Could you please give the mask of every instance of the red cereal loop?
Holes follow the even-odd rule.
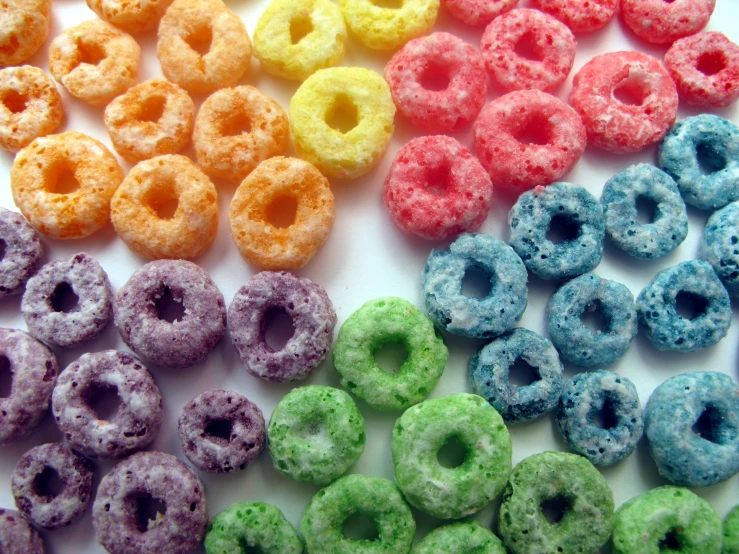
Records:
[[[525,89],[537,89],[547,92],[553,90],[565,80],[571,69],[574,61],[576,44],[573,34],[565,25],[553,17],[537,10],[525,9],[515,9],[495,19],[486,29],[482,38],[482,54],[487,71],[496,87],[506,92]]]
[[[504,13],[511,10],[518,4],[519,0],[441,0],[441,2],[452,16],[469,25],[478,26],[486,26],[495,18]]]
[[[619,0],[534,0],[535,7],[553,16],[565,24],[575,33],[592,32],[605,26],[614,16],[618,8]]]
[[[557,181],[571,170],[585,149],[586,141],[586,130],[576,111],[555,97],[537,90],[511,92],[491,102],[482,112],[473,128],[475,148],[482,163],[490,175],[493,184],[519,193],[525,190]]]
[[[640,52],[622,51],[597,56],[582,67],[573,79],[573,89],[570,95],[570,103],[580,115],[587,130],[588,139],[600,148],[613,153],[622,153],[638,151],[647,145],[661,140],[675,120],[678,102],[677,92],[672,79],[658,60]]]
[[[721,108],[729,106],[739,98],[739,46],[729,40],[724,34],[717,32],[704,32],[675,41],[665,55],[664,62],[666,68],[675,83],[680,98],[689,104],[706,107]]]
[[[716,0],[621,0],[621,7],[625,22],[637,36],[652,43],[663,44],[671,43],[680,38],[695,34],[706,26],[715,7]]]
[[[462,40],[448,33],[435,33],[410,41],[393,56],[386,66],[385,75],[395,104],[399,112],[411,122],[427,131],[439,133],[450,131],[460,124],[469,123],[478,115],[486,100],[486,78],[482,58],[474,48]]]
[[[485,220],[491,204],[493,188],[490,178],[480,163],[466,147],[453,138],[445,136],[428,136],[414,139],[400,149],[392,165],[384,184],[383,199],[388,210],[398,226],[404,231],[427,239],[438,240],[464,232],[477,230]]]

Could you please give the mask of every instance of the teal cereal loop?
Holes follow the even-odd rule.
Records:
[[[232,554],[242,552],[260,552],[264,554],[302,554],[303,545],[295,530],[276,506],[259,502],[237,502],[220,512],[211,520],[205,539],[205,549],[207,554]]]
[[[409,507],[397,487],[390,480],[357,474],[352,474],[341,478],[316,494],[307,507],[301,519],[299,529],[305,541],[307,554],[405,554],[409,552],[414,537],[416,525]],[[355,515],[365,516],[371,519],[377,531],[377,537],[373,540],[347,538],[343,532],[343,525],[346,520]]]
[[[440,334],[429,318],[409,302],[400,298],[384,297],[366,303],[346,320],[340,330],[333,351],[333,360],[343,386],[377,410],[403,410],[421,401],[438,383],[448,358],[448,351]],[[374,353],[384,346],[399,342],[405,349],[408,357],[395,374],[386,373],[376,362]]]
[[[268,434],[269,452],[276,470],[298,481],[324,486],[334,481],[350,468],[359,458],[363,451],[366,437],[364,420],[352,398],[345,391],[325,386],[311,385],[294,389],[283,398],[275,408],[269,421]]]
[[[461,521],[438,527],[429,533],[413,547],[410,554],[506,554],[506,550],[499,538],[494,535],[490,530],[473,521]]]
[[[483,397],[466,393],[457,393],[449,396],[427,400],[409,409],[397,420],[393,430],[391,447],[396,481],[410,504],[437,518],[456,519],[470,515],[482,509],[503,490],[512,467],[512,448],[510,436],[500,415]],[[445,467],[438,459],[439,452],[449,441],[456,441],[464,452],[463,461],[455,467]]]

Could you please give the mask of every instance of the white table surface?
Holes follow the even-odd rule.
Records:
[[[391,220],[381,201],[381,186],[397,150],[411,138],[425,134],[397,116],[395,134],[381,163],[367,175],[354,181],[331,181],[336,199],[336,221],[329,238],[310,263],[298,273],[323,285],[338,313],[338,326],[367,300],[387,295],[402,297],[420,306],[420,275],[431,247],[442,248],[450,242],[435,243],[403,235]],[[164,396],[165,416],[159,435],[150,447],[184,458],[176,431],[176,420],[183,405],[200,392],[214,388],[234,389],[256,403],[268,419],[275,405],[290,389],[303,384],[341,385],[329,356],[304,383],[277,385],[254,379],[243,368],[227,335],[204,362],[181,372],[149,367]],[[732,328],[719,344],[695,353],[661,353],[640,333],[624,357],[608,368],[635,382],[643,405],[656,386],[673,375],[694,370],[715,370],[737,377],[739,320],[734,302]],[[297,483],[275,471],[266,451],[251,467],[231,475],[215,475],[197,471],[205,486],[211,516],[237,501],[262,501],[276,504],[295,526],[317,486]],[[595,273],[625,283],[636,296],[659,270],[696,256],[702,229],[709,214],[689,208],[690,233],[682,245],[667,257],[653,261],[637,261],[606,243],[604,259]],[[109,225],[88,239],[61,241],[43,237],[46,261],[64,258],[82,250],[95,256],[106,270],[116,290],[146,261],[130,252]],[[216,180],[221,213],[217,241],[196,262],[208,270],[229,303],[239,287],[258,270],[241,258],[229,235],[226,214],[236,186]],[[578,46],[573,72],[556,94],[566,101],[574,73],[596,54],[632,48],[661,58],[667,48],[646,43],[633,36],[618,16],[600,31],[577,36]],[[368,424],[365,452],[350,472],[393,478],[390,441],[392,427],[400,412],[378,413],[361,401],[357,402]],[[600,470],[613,490],[617,507],[632,497],[666,483],[657,472],[642,439],[635,453],[621,464]],[[631,164],[656,161],[654,146],[636,154],[615,156],[589,147],[566,180],[582,185],[599,198],[606,179]],[[549,415],[530,423],[510,425],[514,463],[543,450],[568,450]],[[14,507],[9,480],[19,456],[35,445],[60,440],[62,436],[49,416],[28,439],[0,448],[0,507]],[[468,361],[484,342],[445,335],[451,353],[444,373],[431,398],[471,389],[467,377]],[[49,552],[83,554],[103,551],[94,538],[90,509],[79,522],[66,529],[43,533]],[[102,122],[102,111],[70,96],[61,88],[66,114],[61,130],[80,130],[112,146]],[[48,71],[48,42],[65,28],[96,15],[80,0],[54,0],[51,34],[41,51],[28,62]],[[545,306],[556,285],[531,277],[528,306],[519,325],[546,335]],[[266,75],[254,58],[251,72],[242,80],[273,96],[285,109],[298,84]],[[707,29],[720,31],[739,44],[739,1],[719,0]],[[114,348],[127,349],[112,324],[96,341],[70,350],[54,349],[62,369],[85,352]],[[709,501],[722,517],[739,501],[737,476],[726,482],[694,491]],[[351,36],[342,66],[365,66],[381,73],[391,53],[370,51]],[[136,36],[143,50],[139,81],[162,76],[155,53],[156,34],[152,32]],[[506,216],[512,202],[496,195],[489,215],[481,231],[507,240]],[[243,18],[251,34],[268,0],[229,0],[226,4]],[[456,22],[442,9],[433,31],[452,31],[478,47],[482,31]],[[0,302],[0,326],[25,329],[18,295]],[[0,205],[15,210],[9,187],[9,172],[14,156],[0,151]],[[441,522],[414,509],[420,537]],[[495,521],[495,501],[474,517],[485,526]],[[739,124],[739,105],[714,112]],[[467,146],[473,146],[470,125],[454,135]],[[113,464],[96,463],[95,486]],[[680,107],[677,119],[700,113],[696,109]],[[565,363],[566,378],[581,370]],[[489,91],[489,100],[499,95]],[[205,98],[195,97],[198,106]],[[184,152],[194,158],[190,147]]]

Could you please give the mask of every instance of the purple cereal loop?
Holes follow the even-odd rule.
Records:
[[[0,207],[0,241],[4,248],[4,252],[0,258],[0,298],[11,295],[21,293],[26,282],[38,269],[43,250],[38,234],[27,222],[21,214]]]
[[[0,508],[0,551],[4,554],[45,554],[45,548],[43,540],[37,530],[31,525],[27,521],[21,514],[13,510],[8,510]]]

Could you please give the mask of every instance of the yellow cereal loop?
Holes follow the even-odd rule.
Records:
[[[378,0],[339,0],[339,5],[349,28],[364,45],[370,48],[380,50],[392,50],[398,48],[408,41],[425,34],[433,27],[439,10],[439,0],[390,0],[386,3],[393,6],[380,6]]]
[[[368,172],[381,158],[394,131],[393,121],[395,109],[387,83],[375,72],[362,68],[339,67],[320,70],[307,79],[297,90],[290,103],[290,132],[296,150],[299,156],[315,165],[325,175],[340,178],[356,178]]]
[[[347,33],[343,16],[338,6],[329,0],[274,0],[263,13],[257,23],[253,38],[254,53],[267,73],[292,80],[303,80],[318,70],[339,65],[344,56]]]
[[[86,0],[87,5],[102,19],[128,33],[133,34],[156,29],[161,18],[173,0]]]
[[[231,202],[229,213],[229,221],[232,237],[242,256],[251,263],[265,270],[296,269],[302,267],[309,261],[328,236],[334,221],[334,198],[327,179],[310,163],[296,158],[274,157],[262,162],[239,186]]]
[[[101,142],[79,132],[71,131],[65,133],[38,138],[16,155],[10,174],[11,189],[14,201],[29,223],[41,233],[60,239],[84,238],[99,229],[109,221],[110,200],[123,178],[123,172],[115,157]]]
[[[155,259],[177,259],[190,258],[200,255],[212,244],[216,235],[218,219],[217,193],[215,187],[205,174],[187,157],[179,155],[164,155],[141,162],[130,171],[111,200],[111,219],[117,233],[132,251],[146,258]]]

